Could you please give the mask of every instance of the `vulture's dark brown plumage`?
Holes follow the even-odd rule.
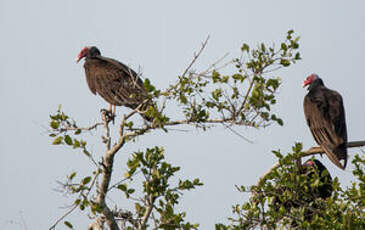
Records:
[[[316,142],[322,147],[326,154],[333,163],[341,169],[345,169],[347,162],[347,131],[345,118],[345,114],[342,97],[338,92],[331,90],[324,86],[322,79],[315,74],[310,74],[304,82],[304,86],[309,85],[308,92],[304,99],[304,111],[308,126]]]
[[[122,63],[114,59],[101,56],[99,49],[94,46],[91,47],[86,47],[79,53],[77,62],[85,57],[85,61],[84,65],[86,78],[89,88],[94,95],[98,94],[110,104],[116,106],[124,106],[134,109],[147,100],[147,93],[143,85],[143,82],[136,72]],[[152,120],[148,117],[144,116],[145,119]],[[146,104],[151,104],[150,102]]]

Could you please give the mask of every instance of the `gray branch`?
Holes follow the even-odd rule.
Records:
[[[103,228],[104,223],[103,219],[99,218],[97,218],[96,221],[88,226],[87,230],[104,230],[104,226]]]
[[[102,215],[103,215],[107,224],[111,230],[119,230],[119,226],[118,226],[114,217],[113,213],[107,205],[105,201],[106,195],[108,191],[109,186],[112,174],[113,164],[115,153],[118,151],[111,151],[111,141],[109,125],[110,120],[107,116],[106,112],[102,112],[102,118],[104,125],[105,130],[106,146],[106,151],[103,158],[103,163],[101,181],[99,189],[97,193],[96,204],[100,207],[102,211]]]
[[[145,229],[146,225],[151,214],[154,206],[154,200],[153,195],[150,195],[148,201],[148,206],[143,217],[141,224],[138,229],[141,230]]]

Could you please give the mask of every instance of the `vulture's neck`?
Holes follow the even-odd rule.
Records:
[[[94,55],[90,56],[86,56],[86,60],[92,60],[99,59],[97,58],[101,56],[98,55]]]

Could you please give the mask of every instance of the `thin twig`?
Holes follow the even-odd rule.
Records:
[[[74,127],[67,125],[65,125],[65,128],[60,128],[60,132],[71,131],[81,130],[84,131],[90,131],[97,128],[99,126],[103,125],[103,123],[101,122],[97,122],[99,123],[95,123],[95,124],[88,127]]]
[[[63,215],[62,215],[49,229],[50,230],[56,229],[55,228],[58,224],[61,221],[71,213],[78,207],[78,204],[73,204],[71,208]]]
[[[128,177],[126,178],[125,178],[116,183],[109,187],[108,191],[112,190],[112,189],[117,187],[117,186],[121,184],[125,181],[130,179],[132,178]],[[132,175],[136,175],[142,171],[137,171]]]
[[[49,229],[50,230],[55,229],[55,228],[58,224],[61,221],[76,209],[80,204],[80,201],[79,203],[75,203],[69,207],[71,208],[55,222]],[[95,183],[98,176],[99,176],[100,172],[98,169],[93,179],[89,187],[88,187],[86,195],[82,194],[82,192],[79,196],[79,199],[83,198],[88,197]],[[57,182],[66,188],[74,185],[79,185],[77,184],[64,184],[60,182]]]
[[[222,123],[223,125],[224,126],[228,129],[233,133],[242,139],[246,141],[251,144],[255,143],[251,140],[245,137],[238,132],[228,125],[224,123]]]
[[[197,53],[194,53],[194,55],[193,59],[188,66],[184,71],[182,75],[183,78],[185,75],[190,69],[196,61],[201,54],[205,48],[207,44],[210,37],[208,34],[208,36],[204,42],[202,43],[201,47]]]

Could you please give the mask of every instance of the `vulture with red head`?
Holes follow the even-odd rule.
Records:
[[[321,146],[326,154],[333,163],[341,169],[345,169],[347,162],[347,131],[345,118],[345,114],[342,97],[338,92],[327,88],[317,74],[310,74],[304,82],[303,87],[308,86],[308,93],[304,99],[304,111],[307,123],[314,138],[317,144]]]
[[[288,200],[287,203],[283,204],[278,197],[274,197],[275,208],[278,209],[279,205],[283,205],[287,208],[295,207],[298,208],[301,203],[309,203],[313,201],[317,198],[326,199],[330,197],[333,191],[332,182],[332,177],[327,169],[319,160],[315,159],[308,159],[305,163],[301,165],[300,174],[306,175],[306,181],[305,186],[308,186],[308,190],[301,188],[297,188],[299,193],[306,193],[307,196],[297,196],[302,198],[299,200],[291,200],[293,201]],[[315,188],[311,188],[311,184],[315,178],[315,173],[318,174],[318,179],[319,177],[320,182],[319,186]],[[288,188],[284,185],[280,184],[277,189],[278,189],[277,194],[283,194]]]
[[[296,186],[290,188],[282,184],[277,184],[273,198],[273,208],[277,213],[280,209],[284,209],[286,213],[290,213],[294,209],[304,208],[304,220],[311,222],[315,213],[320,214],[323,209],[320,201],[323,201],[330,197],[333,193],[332,178],[328,170],[319,160],[314,159],[310,159],[301,165],[299,172],[301,175],[305,175],[305,183],[297,183]],[[294,229],[298,229],[299,219],[293,219],[290,226]],[[292,196],[284,196],[288,193],[293,193]],[[317,186],[315,185],[318,177],[319,181]]]
[[[112,116],[115,112],[115,106],[123,106],[135,109],[144,102],[145,104],[139,108],[144,111],[148,105],[152,105],[151,101],[146,102],[148,95],[146,90],[144,87],[143,82],[136,72],[124,64],[114,59],[102,56],[98,48],[94,46],[91,47],[86,47],[82,49],[78,56],[77,61],[78,62],[85,57],[84,69],[85,69],[86,78],[89,88],[94,95],[98,94],[106,101],[110,104],[110,109],[111,111],[113,106]],[[148,117],[143,114],[142,115],[146,120],[151,121],[151,117]]]

